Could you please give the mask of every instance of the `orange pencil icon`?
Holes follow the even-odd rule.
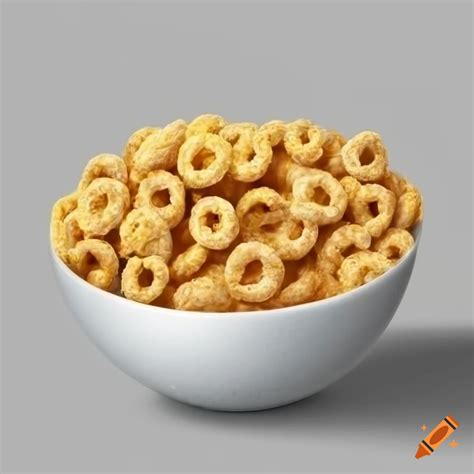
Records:
[[[424,438],[419,445],[418,449],[415,456],[418,459],[424,456],[429,455],[436,449],[459,427],[459,423],[451,416],[447,416],[431,431],[429,435]]]

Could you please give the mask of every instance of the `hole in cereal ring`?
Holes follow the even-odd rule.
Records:
[[[170,194],[168,189],[165,189],[161,190],[155,191],[151,197],[151,203],[156,207],[160,208],[168,206],[170,203]]]
[[[204,220],[204,225],[210,228],[213,232],[218,230],[220,226],[220,218],[218,214],[215,214],[211,212],[210,212],[205,215]]]
[[[246,157],[246,162],[249,163],[253,161],[256,156],[257,155],[253,152]]]
[[[196,170],[202,170],[208,168],[212,163],[215,159],[215,155],[211,152],[206,149],[203,149],[193,157],[192,161],[192,165],[195,171]]]
[[[239,141],[240,137],[237,133],[236,135],[232,136],[232,137],[227,139],[228,142],[233,146]]]
[[[289,229],[288,236],[289,240],[295,240],[301,237],[302,234],[304,229],[304,225],[302,221],[296,221],[291,223],[292,224]]]
[[[359,157],[360,164],[363,166],[369,165],[370,164],[374,161],[375,157],[373,150],[369,147],[365,147]]]
[[[305,130],[301,133],[300,138],[301,142],[303,145],[309,143],[309,138],[308,134],[306,130]]]
[[[373,201],[373,202],[368,203],[369,208],[371,213],[374,217],[378,215],[379,214],[378,205],[377,201]]]
[[[314,189],[311,196],[311,200],[316,203],[321,205],[326,206],[330,204],[330,197],[322,187],[319,186],[315,188]]]
[[[144,268],[141,272],[138,277],[138,282],[141,287],[149,287],[152,283],[154,278],[153,273],[151,270]]]
[[[389,246],[387,249],[387,253],[389,254],[389,258],[394,258],[398,259],[401,258],[401,253],[399,248],[395,246]]]
[[[86,254],[84,260],[86,267],[90,269],[97,268],[99,267],[99,263],[95,256],[90,252],[86,252],[88,253]]]
[[[351,245],[339,253],[344,258],[346,258],[358,251],[359,251],[359,249],[353,245]]]
[[[257,283],[261,280],[263,273],[263,266],[260,260],[254,260],[247,265],[240,281],[241,285],[253,284]]]
[[[260,226],[260,228],[263,232],[272,233],[277,233],[279,230],[281,226],[281,225],[280,221],[279,223],[274,223],[264,224]]]
[[[107,194],[103,194],[98,196],[91,200],[90,205],[90,209],[92,213],[96,213],[101,212],[107,207],[108,203],[108,198]]]

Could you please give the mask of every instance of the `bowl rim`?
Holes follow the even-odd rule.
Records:
[[[297,313],[305,312],[308,310],[316,310],[319,308],[332,305],[345,299],[349,299],[357,294],[361,295],[365,292],[367,292],[379,285],[387,278],[406,264],[409,258],[417,252],[418,247],[422,232],[423,222],[421,221],[416,224],[411,231],[414,238],[414,244],[406,254],[401,257],[393,267],[389,268],[385,273],[363,285],[344,293],[339,294],[323,299],[281,308],[250,311],[213,312],[203,311],[191,311],[155,306],[134,301],[113,293],[98,288],[84,280],[70,269],[59,257],[55,251],[51,241],[49,247],[52,258],[58,269],[74,281],[88,290],[103,296],[105,298],[111,298],[117,303],[144,311],[148,311],[154,313],[164,313],[181,318],[184,317],[215,318],[226,320],[233,317],[244,318],[254,318],[267,317],[267,315],[280,317],[289,316],[293,317]]]

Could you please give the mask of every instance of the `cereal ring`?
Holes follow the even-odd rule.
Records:
[[[88,239],[78,242],[74,248],[69,250],[69,258],[73,268],[76,273],[91,284],[99,288],[106,290],[110,290],[118,273],[119,263],[117,256],[111,245],[101,240],[95,239]]]
[[[297,163],[304,166],[314,166],[317,161],[323,155],[323,146],[326,136],[326,131],[308,121],[303,119],[288,124],[284,138],[284,146],[290,157]]]
[[[372,237],[380,237],[385,230],[389,227],[395,211],[396,199],[394,193],[382,186],[377,184],[367,184],[361,186],[353,199],[349,199],[349,206],[354,217],[355,222],[366,227]],[[372,203],[376,203],[376,206],[371,206]]]
[[[145,140],[135,154],[133,162],[133,169],[134,183],[145,178],[150,171],[160,170],[167,170],[175,166],[180,146],[184,143],[186,127],[186,123],[182,120],[176,120],[158,132],[150,134]]]
[[[336,178],[341,178],[347,175],[347,173],[343,165],[342,159],[341,150],[347,141],[340,133],[334,130],[326,130],[326,138],[322,146],[323,152],[317,163],[317,167],[332,174]]]
[[[204,114],[195,118],[188,126],[186,133],[186,139],[190,138],[191,136],[198,135],[205,133],[217,134],[226,124],[226,122],[224,118],[218,115],[212,114]]]
[[[181,283],[188,280],[201,269],[208,259],[210,251],[206,248],[197,243],[196,243],[177,256],[170,265],[170,276],[172,280]]]
[[[282,260],[298,260],[306,255],[314,246],[318,237],[318,226],[313,222],[297,218],[291,213],[286,219],[280,220],[278,224],[270,224],[270,229],[255,236],[255,240],[265,243],[273,248]],[[262,231],[266,227],[261,227]]]
[[[125,258],[134,255],[142,257],[154,255],[158,255],[166,262],[170,259],[172,252],[172,238],[167,223],[154,208],[148,207],[142,207],[130,211],[125,218],[120,226],[119,230],[121,241],[121,248],[120,255]]]
[[[230,295],[237,300],[242,300],[248,302],[262,302],[272,297],[279,289],[283,281],[285,270],[284,266],[278,255],[271,247],[259,242],[247,242],[237,246],[229,256],[225,268],[225,279]],[[260,280],[256,283],[244,284],[240,283],[248,265],[255,260],[260,261],[262,266],[262,272]]]
[[[256,155],[253,145],[253,141],[257,128],[257,124],[247,123],[229,124],[221,130],[220,135],[225,139],[231,143],[233,147],[231,164],[229,169],[229,173],[232,178],[238,181],[245,182],[253,182],[261,178],[266,172],[269,165],[268,156],[272,156],[267,153]]]
[[[403,229],[409,229],[422,220],[423,216],[423,206],[421,194],[419,192],[409,181],[392,171],[386,176],[382,182],[383,185],[395,193],[397,200],[396,208],[394,214],[392,224],[395,227]]]
[[[183,218],[185,211],[185,191],[184,186],[179,178],[168,172],[163,170],[158,170],[151,173],[140,183],[133,207],[137,208],[146,206],[155,208],[166,222],[170,228],[176,227]],[[167,198],[163,197],[159,192],[167,191]]]
[[[225,174],[221,180],[215,184],[206,188],[191,190],[191,201],[193,205],[206,196],[219,196],[228,201],[235,206],[239,200],[250,188],[250,184],[240,181],[234,180],[229,174]]]
[[[79,241],[84,240],[84,234],[78,223],[77,218],[77,210],[75,210],[70,213],[64,218],[64,227],[67,244],[68,248],[73,248]]]
[[[323,246],[318,256],[317,265],[318,269],[324,273],[335,276],[345,257],[344,255],[354,247],[361,250],[369,249],[371,242],[371,236],[366,228],[356,224],[349,224],[341,227],[334,231]]]
[[[372,182],[381,180],[386,175],[388,162],[387,151],[381,139],[380,135],[374,132],[365,131],[356,135],[343,146],[341,152],[344,167],[348,174],[363,182]]]
[[[317,290],[319,281],[315,266],[314,258],[308,256],[304,258],[303,263],[299,262],[287,262],[285,266],[285,279],[282,286],[283,288],[279,293],[265,302],[265,308],[277,308],[302,304],[310,301],[314,299],[316,290]],[[288,263],[297,264],[294,277],[289,282],[285,282],[288,271]]]
[[[111,230],[119,226],[125,214],[130,206],[130,198],[129,191],[126,185],[119,181],[105,177],[102,177],[94,179],[85,190],[80,195],[78,199],[77,213],[76,217],[80,227],[88,237],[93,236],[102,236],[106,234]]]
[[[71,247],[69,238],[66,231],[65,220],[69,214],[73,212],[77,207],[77,194],[73,193],[59,199],[54,205],[52,211],[50,227],[50,236],[52,245],[59,257],[66,263],[68,263],[68,251]]]
[[[124,296],[129,299],[146,304],[150,303],[161,295],[169,280],[168,267],[161,257],[157,256],[150,256],[142,258],[136,256],[129,259],[122,274],[122,281],[121,285]]]
[[[259,228],[263,225],[267,225],[272,224],[276,221],[280,221],[288,216],[288,203],[274,190],[267,187],[254,188],[247,192],[239,201],[236,207],[236,214],[239,220],[242,232],[242,236],[245,241],[254,240],[256,235],[261,232]],[[264,217],[269,213],[276,217],[275,221],[264,220]],[[276,210],[278,214],[274,214]]]
[[[148,136],[152,134],[160,131],[160,129],[155,127],[145,127],[135,131],[130,137],[127,142],[123,151],[123,160],[126,165],[128,170],[132,169],[134,156]]]
[[[182,178],[184,185],[188,188],[204,188],[213,185],[222,179],[229,168],[231,162],[232,150],[232,146],[220,136],[208,133],[204,133],[190,136],[180,148],[177,165],[178,172]],[[193,161],[203,150],[214,153],[215,158],[208,166],[202,169],[195,169]]]
[[[423,219],[423,207],[421,195],[417,189],[414,188],[407,191],[401,195],[397,202],[395,212],[393,218],[393,226],[402,229],[410,229]]]
[[[346,193],[348,200],[350,201],[354,200],[362,185],[356,179],[351,176],[344,176],[340,181],[340,183]]]
[[[127,184],[128,174],[126,165],[120,157],[110,154],[100,154],[91,159],[87,164],[83,172],[82,177],[77,188],[78,192],[83,192],[94,179],[101,177],[108,177],[120,181],[125,184]]]
[[[291,207],[293,214],[299,218],[314,221],[319,225],[324,225],[340,221],[347,207],[347,195],[339,181],[330,174],[326,172],[318,170],[315,170],[309,175],[301,177],[295,180],[292,187],[294,202]],[[323,197],[329,197],[329,203],[324,203],[313,202],[319,197],[316,193],[319,189],[325,193]]]
[[[298,218],[289,211],[287,202],[273,189],[265,187],[252,189],[241,198],[236,208],[236,213],[240,222],[243,241],[258,241],[270,246],[275,249],[282,260],[298,260],[307,254],[316,242],[318,234],[318,228],[315,223],[305,219]]]
[[[229,310],[234,303],[225,284],[224,273],[222,266],[214,265],[210,265],[204,275],[182,284],[178,288],[173,296],[173,302],[176,309],[195,311],[207,311],[224,312]]]
[[[198,201],[192,209],[189,224],[189,230],[194,239],[204,247],[215,250],[226,249],[239,234],[239,221],[232,205],[227,201],[217,196],[207,196]],[[216,218],[214,222],[209,222],[209,218]]]
[[[384,273],[393,265],[389,259],[380,253],[365,250],[355,253],[344,260],[338,272],[338,277],[344,292],[358,287],[370,281]]]
[[[406,230],[398,228],[390,228],[384,235],[373,244],[373,249],[390,259],[399,259],[409,251],[414,245],[414,240],[411,234]]]
[[[254,181],[264,176],[271,164],[274,153],[274,148],[282,142],[285,133],[286,127],[284,123],[280,121],[272,121],[264,124],[253,134],[252,145],[254,156],[248,164],[243,170],[246,181]]]

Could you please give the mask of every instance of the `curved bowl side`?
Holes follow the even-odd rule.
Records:
[[[330,299],[298,306],[269,311],[225,314],[186,312],[142,305],[99,290],[80,279],[53,254],[54,267],[62,293],[69,307],[84,330],[100,350],[120,369],[148,387],[176,400],[210,409],[233,411],[266,409],[293,402],[313,394],[342,377],[361,361],[390,322],[401,300],[408,283],[416,257],[416,246],[393,268],[384,275],[356,290]]]

